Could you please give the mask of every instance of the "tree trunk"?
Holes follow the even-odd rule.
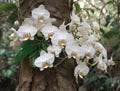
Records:
[[[29,63],[29,59],[27,57],[25,60],[20,63],[19,76],[19,83],[16,91],[77,91],[77,87],[74,76],[74,68],[76,64],[75,63],[72,59],[66,60],[60,65],[56,67],[49,69],[47,69],[41,72],[38,68],[34,68],[30,67]],[[69,22],[70,17],[71,5],[71,1],[73,0],[20,0],[20,5],[19,16],[21,21],[23,21],[24,18],[29,16],[32,9],[39,6],[40,4],[44,4],[46,8],[50,11],[52,17],[56,18],[57,20],[54,24],[58,26],[64,21]]]

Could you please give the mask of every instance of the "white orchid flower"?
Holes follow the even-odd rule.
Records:
[[[99,26],[98,22],[94,21],[93,24],[93,30],[98,31],[100,30],[100,24]]]
[[[99,36],[95,33],[91,34],[89,37],[88,35],[88,40],[85,42],[93,44],[97,41],[99,40]]]
[[[66,46],[65,50],[69,58],[73,57],[73,58],[77,59],[82,58],[84,57],[84,53],[82,49],[79,45],[74,45],[76,44],[72,45],[66,45]]]
[[[68,33],[65,31],[57,31],[57,33],[56,31],[51,39],[52,44],[57,46],[61,46],[62,47],[68,44],[70,45],[71,44],[74,42],[74,36],[73,38],[72,34]]]
[[[99,61],[98,65],[97,63],[97,68],[103,71],[107,72],[107,66],[105,62]]]
[[[94,45],[95,50],[101,53],[101,55],[102,55],[107,58],[107,51],[101,43],[97,42],[95,42]]]
[[[106,61],[107,63],[107,59],[108,58],[104,57],[104,55],[100,54],[99,56],[94,59],[98,64],[97,63],[97,68],[103,71],[107,72],[107,66]]]
[[[47,40],[53,36],[55,34],[53,33],[60,30],[55,26],[54,26],[50,23],[46,24],[41,30],[42,34],[45,36],[46,40]]]
[[[103,48],[103,45],[101,43],[97,42],[95,42],[94,46],[96,50],[97,51],[101,52]]]
[[[92,33],[91,27],[83,17],[82,27],[83,26],[85,30],[89,33]]]
[[[85,38],[89,37],[88,36],[88,32],[86,31],[85,31],[84,27],[81,26],[77,28],[80,35],[78,36]]]
[[[53,63],[55,58],[53,54],[44,52],[45,51],[41,51],[41,52],[40,56],[36,59],[34,63],[36,67],[39,67],[40,69],[40,71],[42,71],[47,68],[49,67],[49,68],[53,67]]]
[[[47,49],[48,53],[50,53],[56,56],[57,57],[59,57],[59,55],[61,52],[61,47],[53,45],[53,46],[50,45]]]
[[[71,21],[70,26],[73,24],[80,24],[80,17],[79,17],[76,15],[74,10],[73,9],[71,16]]]
[[[37,29],[34,27],[30,25],[24,25],[20,26],[21,27],[17,30],[19,31],[16,31],[17,34],[20,40],[20,41],[24,41],[29,39],[32,40],[33,40],[36,33],[37,33]]]
[[[64,22],[60,25],[59,30],[60,31],[56,31],[51,39],[52,44],[58,46],[62,47],[68,44],[70,45],[71,44],[74,42],[74,38],[72,34],[67,32],[66,27],[64,23]]]
[[[96,51],[91,44],[86,44],[85,46],[85,44],[80,47],[82,48],[84,53],[85,53],[85,57],[89,59],[93,58],[96,52]]]
[[[77,79],[78,76],[82,78],[83,78],[83,76],[87,75],[89,71],[89,69],[87,65],[83,62],[81,62],[75,67],[74,71],[74,75]]]
[[[107,58],[107,51],[101,43],[97,42],[95,42],[94,45],[94,47],[96,51],[97,52],[102,53],[100,54]]]
[[[59,30],[62,31],[67,32],[66,28],[67,24],[66,26],[64,21],[59,27]]]
[[[24,20],[23,23],[22,23],[23,25],[30,25],[33,26],[37,28],[38,31],[41,30],[42,27],[45,26],[46,22],[48,22],[47,20],[46,22],[42,23],[32,17],[29,18],[26,18]],[[41,32],[41,31],[40,32]]]
[[[33,18],[39,20],[37,21],[43,22],[48,19],[50,18],[50,14],[48,10],[46,9],[45,9],[44,5],[40,5],[39,7],[32,10],[32,16]]]

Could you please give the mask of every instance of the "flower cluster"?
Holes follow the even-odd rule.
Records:
[[[68,24],[66,26],[64,22],[58,27],[52,24],[53,20],[54,19],[50,18],[50,14],[48,10],[42,5],[39,6],[39,7],[32,10],[32,14],[30,18],[25,18],[24,22],[22,24],[17,31],[15,29],[14,32],[8,37],[12,40],[10,44],[11,47],[15,47],[18,44],[24,41],[29,40],[35,40],[35,36],[40,37],[40,36],[44,37],[46,41],[50,41],[48,48],[47,46],[47,51],[45,50],[41,50],[40,52],[40,56],[35,59],[34,64],[36,67],[40,68],[40,71],[43,71],[44,69],[54,67],[53,62],[54,64],[55,58],[59,58],[61,52],[65,54],[65,57],[69,58],[73,58],[76,61],[77,65],[75,68],[74,73],[75,77],[77,78],[78,76],[82,78],[89,72],[89,65],[92,66],[97,65],[97,68],[104,71],[107,71],[107,66],[112,65],[114,65],[114,61],[113,63],[112,58],[108,60],[107,58],[107,54],[106,50],[100,42],[98,42],[100,38],[100,36],[98,32],[100,28],[99,24],[95,21],[93,21],[92,25],[89,24],[85,18],[80,18],[76,13],[75,15],[75,11],[72,11],[71,16],[71,22]],[[91,64],[90,62],[91,58],[93,62]],[[66,27],[69,27],[69,29],[66,29]]]
[[[102,1],[100,0],[95,1],[97,0],[74,0],[74,3],[78,5],[79,5],[80,11],[83,13],[79,14],[86,19],[92,20],[95,19],[96,20],[97,19],[101,25],[101,26],[105,26],[104,25],[106,22],[105,18],[108,13],[109,11],[110,13],[110,9],[107,7],[110,5],[106,6],[105,5],[107,2],[108,4],[107,0]]]

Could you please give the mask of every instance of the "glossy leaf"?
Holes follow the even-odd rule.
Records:
[[[16,62],[22,61],[22,60],[34,51],[37,50],[38,44],[39,44],[38,41],[35,41],[29,40],[24,42],[19,46],[18,50],[20,48],[22,49],[18,51],[20,52],[15,56],[15,57],[13,61]]]

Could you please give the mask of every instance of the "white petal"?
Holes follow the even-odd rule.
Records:
[[[105,62],[99,61],[98,65],[97,63],[97,68],[103,71],[107,71],[107,66]]]
[[[84,55],[84,52],[83,52],[81,47],[77,45],[66,45],[66,46],[65,50],[68,56],[71,57],[78,58],[82,57],[83,59]],[[72,54],[73,52],[73,56]]]
[[[100,26],[99,26],[98,22],[94,21],[93,24],[93,29],[96,31],[100,30]]]
[[[89,71],[89,69],[87,65],[83,62],[81,62],[75,67],[74,74],[77,78],[81,72],[82,73],[81,76],[81,77],[87,75]]]
[[[23,34],[26,33],[30,33],[32,38],[37,32],[37,29],[34,27],[30,25],[23,25],[21,26],[20,27],[17,32],[18,36],[22,38],[23,38]]]
[[[43,5],[39,7],[32,10],[32,17],[36,19],[37,19],[42,16],[46,19],[48,19],[50,16],[50,14],[48,10],[43,7]]]
[[[49,64],[48,67],[52,65],[54,61],[54,55],[53,55],[49,53],[44,53],[46,54],[41,55],[36,59],[34,63],[36,67],[44,68],[48,68],[47,67],[43,67],[43,63],[48,63]]]
[[[40,55],[42,55],[46,54],[46,53],[43,49],[40,53]]]
[[[82,45],[81,47],[83,48],[83,52],[84,52],[86,57],[88,58],[92,58],[95,54],[96,52],[92,45],[88,44],[89,45]]]
[[[59,55],[61,52],[61,47],[53,45],[54,46],[50,46],[47,48],[48,52],[48,53],[52,53],[53,54],[57,57],[59,57]]]
[[[41,31],[46,38],[51,38],[53,36],[54,32],[59,31],[59,29],[55,26],[54,26],[51,24],[46,24],[41,30]]]
[[[62,40],[66,41],[65,42],[64,46],[65,45],[68,44],[72,44],[74,40],[74,37],[72,36],[73,35],[66,32],[62,31],[58,31],[57,33],[56,31],[51,39],[53,45],[57,45],[62,46],[58,43]]]

